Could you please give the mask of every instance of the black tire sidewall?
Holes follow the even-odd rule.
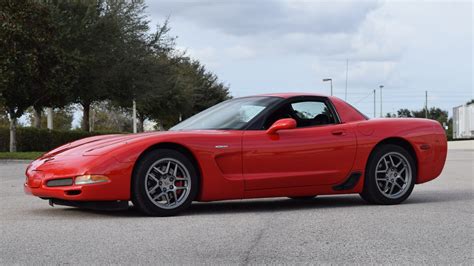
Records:
[[[391,144],[387,144],[377,148],[374,152],[370,157],[367,165],[363,192],[361,193],[361,197],[365,200],[371,203],[389,205],[394,204],[398,204],[406,200],[410,195],[414,187],[417,175],[417,170],[415,161],[412,155],[403,148],[399,146]],[[382,194],[379,190],[377,186],[376,179],[376,169],[378,161],[385,155],[390,152],[397,152],[403,155],[407,160],[412,170],[412,175],[411,182],[408,189],[403,196],[395,199],[389,198]]]
[[[196,168],[188,157],[177,151],[169,149],[157,149],[149,152],[142,157],[137,163],[133,176],[131,194],[132,192],[132,201],[140,211],[152,216],[172,216],[177,214],[188,208],[196,197],[199,189],[199,180]],[[148,197],[145,190],[145,177],[150,166],[157,161],[164,158],[171,158],[176,160],[183,164],[187,169],[190,175],[191,181],[191,189],[187,199],[178,207],[171,209],[167,209],[161,208],[153,203]]]

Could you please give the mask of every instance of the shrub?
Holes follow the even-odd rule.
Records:
[[[21,152],[32,151],[48,151],[61,145],[80,139],[96,135],[113,134],[117,134],[117,132],[90,132],[75,130],[67,131],[57,130],[41,129],[30,127],[19,127],[17,130],[17,151]],[[9,129],[4,127],[0,127],[0,151],[9,151]]]

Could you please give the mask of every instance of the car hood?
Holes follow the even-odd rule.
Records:
[[[122,134],[102,135],[84,138],[61,146],[54,149],[44,154],[41,158],[44,159],[52,157],[74,155],[81,155],[85,153],[90,152],[102,148],[110,146],[122,144],[126,144],[127,142],[144,138],[151,136],[155,136],[165,134],[170,134],[167,132],[153,132],[149,133],[129,134]]]
[[[188,136],[199,135],[204,135],[227,134],[222,130],[195,130],[191,131],[168,131],[150,132],[134,134],[125,134],[103,135],[90,137],[78,140],[64,145],[54,149],[44,154],[40,159],[54,158],[58,159],[62,157],[75,156],[81,155],[88,156],[99,156],[128,144],[138,142],[144,139],[155,139],[158,141],[165,138],[170,139],[184,135]]]

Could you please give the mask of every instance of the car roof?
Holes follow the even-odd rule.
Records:
[[[272,97],[289,98],[299,96],[313,96],[324,97],[328,97],[327,95],[323,94],[316,93],[300,92],[289,92],[287,93],[274,93],[255,95],[256,96],[267,96]]]

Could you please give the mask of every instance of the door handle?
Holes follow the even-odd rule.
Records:
[[[345,131],[343,130],[334,130],[330,133],[332,133],[332,135],[341,136],[345,135]]]

